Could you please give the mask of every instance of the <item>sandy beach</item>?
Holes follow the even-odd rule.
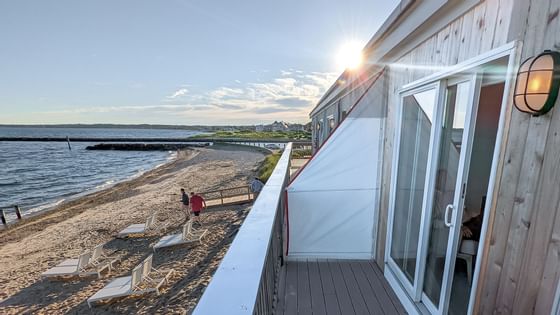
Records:
[[[86,300],[113,278],[130,274],[131,269],[152,252],[151,246],[164,235],[178,232],[185,218],[180,206],[179,188],[183,187],[189,191],[206,191],[247,185],[265,154],[250,148],[232,146],[216,147],[180,151],[176,160],[132,180],[118,184],[111,188],[64,204],[52,211],[27,220],[6,230],[0,231],[0,314],[81,314],[90,312]],[[150,294],[140,298],[127,298],[97,305],[90,313],[96,314],[152,314],[156,313],[175,314],[185,314],[190,312],[198,300],[250,208],[249,204],[244,205],[216,207],[204,212],[202,217],[203,227],[209,229],[209,233],[201,245],[190,247],[178,247],[157,251],[154,256],[154,267],[175,270],[169,285],[164,286],[161,295]],[[100,279],[94,277],[57,281],[41,279],[40,274],[66,258],[75,258],[84,251],[104,242],[107,250],[121,256],[122,260],[114,271]],[[131,224],[142,223],[154,211],[158,211],[157,224],[169,223],[167,229],[157,229],[144,237],[124,239],[115,239],[116,233]]]

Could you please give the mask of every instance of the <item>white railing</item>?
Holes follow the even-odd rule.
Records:
[[[290,163],[292,144],[288,143],[272,174],[258,197],[200,300],[193,313],[197,315],[230,314],[273,314],[279,271],[283,262],[283,234],[285,190],[289,177]]]

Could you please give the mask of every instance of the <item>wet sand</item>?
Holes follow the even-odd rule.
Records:
[[[180,205],[179,189],[183,187],[189,191],[206,191],[247,185],[265,155],[250,148],[226,146],[182,151],[175,161],[147,173],[136,179],[118,184],[111,188],[64,204],[52,211],[24,221],[15,226],[0,232],[0,314],[77,314],[90,313],[86,300],[114,277],[129,275],[132,268],[153,251],[150,247],[162,236],[172,233],[178,233],[185,218]],[[216,207],[202,213],[203,228],[209,229],[209,233],[200,246],[180,247],[158,250],[154,256],[154,267],[175,270],[169,285],[164,286],[161,295],[150,294],[140,298],[126,298],[97,306],[92,310],[92,314],[127,314],[131,313],[150,314],[156,313],[175,314],[189,313],[196,304],[250,208],[246,205]],[[41,273],[66,258],[74,258],[84,251],[104,242],[107,250],[121,256],[122,260],[114,271],[100,279],[95,277],[57,281],[39,278]],[[157,224],[170,224],[166,229],[157,229],[144,237],[124,239],[115,239],[116,233],[131,224],[142,223],[154,211],[158,211]]]

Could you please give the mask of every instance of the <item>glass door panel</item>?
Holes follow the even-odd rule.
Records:
[[[436,99],[436,88],[427,90],[409,95],[403,97],[401,110],[400,135],[398,141],[399,151],[396,163],[397,172],[396,179],[393,211],[390,252],[390,258],[406,279],[400,279],[408,282],[408,288],[414,286],[418,256],[418,246],[419,242],[422,210],[424,195],[424,190],[429,154],[429,150]]]
[[[439,136],[439,145],[437,159],[437,166],[435,170],[435,185],[433,191],[431,206],[431,215],[429,223],[429,237],[423,285],[423,293],[429,300],[432,309],[440,309],[440,301],[445,284],[445,268],[448,254],[449,237],[453,224],[453,212],[457,212],[458,204],[456,200],[457,190],[462,184],[457,182],[458,177],[462,177],[462,168],[460,159],[463,146],[463,134],[465,130],[465,122],[467,115],[467,111],[472,99],[471,80],[447,87],[446,100],[441,127],[436,132]]]

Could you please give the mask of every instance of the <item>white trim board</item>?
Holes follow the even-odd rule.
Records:
[[[435,82],[460,73],[463,74],[468,74],[467,70],[473,69],[484,64],[489,63],[499,58],[511,55],[512,51],[519,45],[519,41],[513,41],[504,45],[467,60],[465,61],[449,67],[442,71],[404,85],[397,92],[399,94],[423,85]]]

